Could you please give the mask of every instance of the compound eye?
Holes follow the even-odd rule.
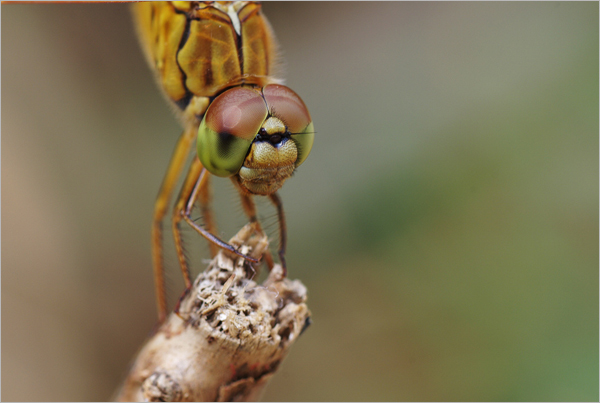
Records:
[[[286,86],[274,84],[270,84],[263,88],[263,92],[270,114],[282,120],[291,134],[291,138],[295,143],[298,149],[298,157],[295,165],[298,166],[304,162],[311,150],[314,140],[314,127],[309,112],[301,98],[293,91]]]
[[[308,111],[304,103],[297,94],[286,86],[274,84],[270,84],[263,88],[263,93],[271,114],[279,118],[284,122],[291,134],[303,132],[312,120]]]
[[[246,88],[237,87],[226,91],[213,100],[206,112],[199,127],[198,133],[197,150],[200,161],[208,171],[217,176],[226,177],[236,174],[241,167],[254,138],[257,134],[268,113],[265,102],[259,93],[253,90]]]

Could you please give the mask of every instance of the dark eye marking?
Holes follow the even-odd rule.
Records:
[[[218,133],[219,139],[217,143],[217,152],[220,157],[228,157],[232,151],[233,145],[235,141],[235,136],[229,133]]]

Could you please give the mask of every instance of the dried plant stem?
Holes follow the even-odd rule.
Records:
[[[190,292],[181,300],[179,314],[171,314],[139,352],[121,389],[116,397],[118,401],[246,401],[257,400],[266,384],[274,373],[296,339],[309,321],[310,313],[306,305],[306,289],[301,282],[282,278],[282,268],[277,264],[261,286],[250,280],[252,270],[245,260],[222,250],[211,262],[206,271],[197,277]],[[268,246],[267,237],[255,235],[253,226],[247,225],[229,242],[255,258],[261,256]]]

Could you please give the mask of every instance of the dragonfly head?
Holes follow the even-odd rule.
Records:
[[[258,90],[244,87],[235,87],[224,92],[213,101],[207,110],[199,127],[197,146],[199,159],[209,172],[217,176],[226,177],[237,176],[237,180],[242,189],[252,194],[268,195],[273,193],[281,187],[286,179],[290,177],[296,168],[306,160],[314,141],[314,127],[307,109],[300,97],[284,85],[270,84]]]

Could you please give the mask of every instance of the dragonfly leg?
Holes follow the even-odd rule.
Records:
[[[225,249],[253,262],[258,262],[258,260],[240,253],[231,245],[223,241],[214,234],[216,229],[209,204],[210,192],[210,174],[202,165],[199,159],[195,157],[190,166],[177,200],[173,213],[173,217],[172,224],[176,250],[185,284],[185,289],[182,298],[188,293],[191,288],[192,284],[189,267],[185,254],[183,244],[183,239],[180,226],[182,219],[199,233],[208,240],[213,256],[217,253],[219,248]],[[204,226],[199,225],[190,217],[195,204],[198,200],[200,203],[204,221]],[[179,309],[180,299],[175,308],[175,313],[178,313]]]
[[[204,168],[196,156],[192,162],[185,177],[184,182],[179,194],[173,211],[172,222],[172,227],[176,252],[184,280],[186,290],[191,287],[191,280],[189,266],[185,254],[182,235],[180,225],[183,218],[183,213],[186,208],[187,202]],[[204,182],[199,185],[201,187],[207,186],[208,175],[203,176]]]
[[[163,221],[175,186],[182,172],[182,170],[195,138],[195,130],[188,127],[180,137],[171,158],[167,172],[164,178],[155,203],[151,233],[153,266],[159,323],[163,322],[166,317],[167,311],[167,306],[164,275],[163,252]]]
[[[281,199],[276,192],[268,196],[271,201],[276,207],[279,221],[280,241],[279,257],[283,270],[284,278],[287,274],[285,256],[287,241],[287,235],[286,222]]]
[[[251,195],[245,193],[240,190],[239,192],[245,214],[249,217],[250,222],[254,224],[257,232],[262,235],[264,234],[262,227],[259,221],[258,222],[256,207],[253,199]],[[265,261],[270,271],[273,268],[274,264],[273,258],[269,250],[264,252]],[[237,185],[235,178],[231,180]],[[237,187],[239,191],[239,187],[235,186]]]
[[[210,175],[205,175],[206,179],[206,184],[200,186],[199,191],[198,199],[200,207],[201,214],[203,219],[204,226],[211,234],[217,235],[217,227],[214,218],[213,212],[211,207],[211,203],[212,195],[210,183]],[[209,242],[209,246],[212,259],[217,255],[219,248],[216,244]]]
[[[191,214],[193,207],[202,191],[202,189],[207,183],[206,179],[210,174],[201,164],[198,159],[199,168],[201,168],[197,177],[194,175],[195,183],[189,196],[186,199],[185,208],[181,210],[177,210],[176,214],[180,214],[183,219],[194,229],[201,235],[210,242],[216,245],[220,248],[224,249],[252,262],[257,263],[260,261],[259,260],[250,256],[245,255],[237,250],[235,247],[225,242],[205,228],[199,225],[191,218]]]
[[[175,246],[178,258],[184,279],[186,289],[190,288],[191,284],[191,280],[189,268],[183,245],[183,239],[180,226],[187,210],[188,202],[198,182],[198,186],[198,199],[200,203],[204,229],[213,235],[216,234],[216,226],[210,206],[210,174],[203,175],[200,184],[199,180],[204,168],[197,157],[192,161],[180,192],[173,212],[172,223],[173,234],[175,242]],[[212,258],[218,253],[219,246],[210,241],[209,244]],[[193,207],[192,202],[188,214],[189,216]]]

